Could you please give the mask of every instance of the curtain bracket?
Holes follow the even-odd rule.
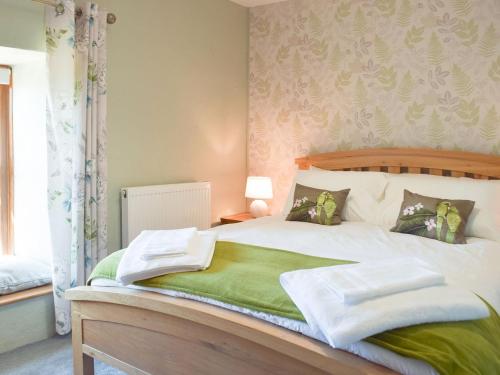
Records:
[[[57,16],[63,15],[65,11],[65,8],[63,4],[61,3],[57,3],[59,4],[55,5],[55,11]]]

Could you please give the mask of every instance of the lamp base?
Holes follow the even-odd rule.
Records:
[[[255,200],[251,203],[250,207],[250,211],[251,215],[255,218],[262,217],[267,215],[269,210],[266,202],[262,200]]]

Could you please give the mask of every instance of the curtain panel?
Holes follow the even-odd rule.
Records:
[[[106,12],[100,11],[95,3],[78,3],[79,15],[75,16],[75,0],[63,0],[64,14],[57,15],[53,7],[46,7],[45,18],[49,89],[47,116],[49,217],[51,226],[54,298],[56,314],[56,330],[60,335],[71,331],[70,303],[63,298],[66,289],[84,284],[97,262],[107,255],[107,175],[106,152]]]

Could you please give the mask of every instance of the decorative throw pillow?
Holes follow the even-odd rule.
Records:
[[[341,223],[341,213],[350,190],[332,191],[321,189],[312,188],[304,185],[296,184],[292,209],[285,220],[290,221],[300,221],[314,223],[324,225],[337,225]]]
[[[452,200],[423,196],[404,190],[404,198],[396,225],[391,231],[395,232],[411,234],[438,240],[452,244],[466,244],[464,233],[468,218],[473,209],[475,202],[467,200]]]

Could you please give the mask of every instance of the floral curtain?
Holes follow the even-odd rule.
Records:
[[[64,299],[64,291],[69,288],[84,284],[92,269],[107,253],[107,227],[106,196],[107,180],[106,145],[106,13],[99,10],[97,4],[79,2],[76,9],[75,0],[63,0],[64,14],[57,14],[53,7],[47,7],[45,18],[49,87],[47,119],[49,174],[48,189],[53,261],[53,278],[57,333],[65,334],[71,331],[70,303]]]

